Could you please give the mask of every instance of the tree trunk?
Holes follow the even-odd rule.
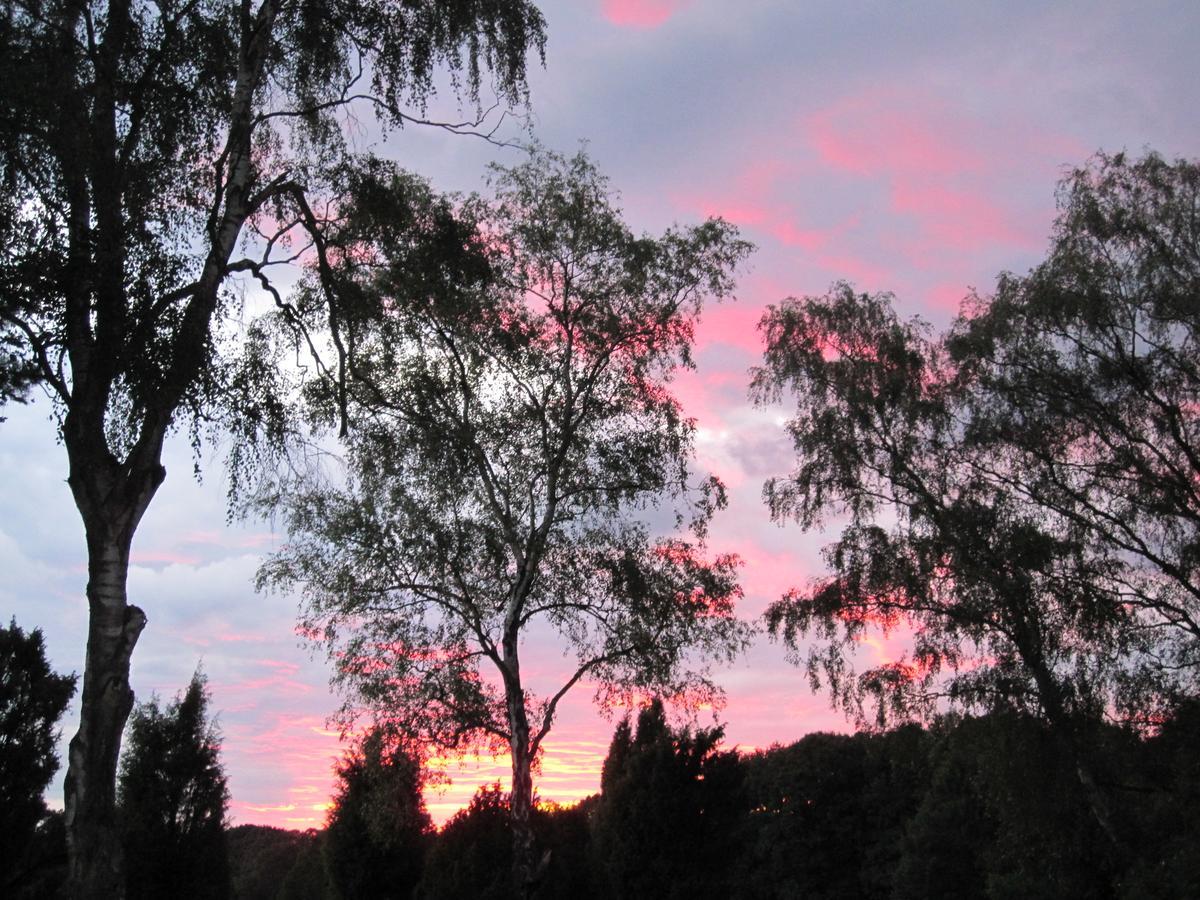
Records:
[[[89,580],[88,584],[89,626],[79,730],[70,743],[69,764],[65,785],[66,825],[69,849],[69,893],[72,898],[118,898],[124,896],[123,855],[115,820],[115,782],[121,736],[135,697],[129,683],[130,656],[147,619],[142,610],[127,603],[128,551],[111,543],[99,546],[89,539]]]
[[[518,895],[525,900],[533,896],[539,874],[535,866],[535,840],[531,821],[533,800],[531,769],[531,761],[528,751],[528,726],[519,737],[517,728],[513,728],[511,743],[513,781],[510,802],[510,816],[513,840],[513,875]]]
[[[1074,768],[1086,802],[1093,818],[1109,842],[1111,849],[1122,864],[1128,859],[1128,848],[1117,831],[1107,797],[1096,782],[1087,758],[1087,750],[1080,733],[1080,724],[1076,716],[1067,710],[1061,688],[1040,653],[1030,652],[1028,647],[1019,648],[1026,663],[1030,668],[1037,686],[1041,706],[1056,738]]]
[[[524,693],[521,683],[518,645],[516,629],[510,628],[503,645],[504,655],[504,677],[509,728],[512,771],[512,788],[510,798],[510,819],[513,841],[513,878],[517,896],[525,900],[533,897],[548,862],[548,855],[538,862],[535,856],[535,838],[532,825],[533,794],[531,769],[533,762],[530,743],[530,731]]]
[[[70,744],[65,789],[65,822],[69,854],[67,894],[73,900],[110,900],[125,897],[123,854],[116,819],[116,775],[122,733],[135,698],[129,680],[131,654],[147,620],[142,610],[128,602],[127,591],[130,545],[137,525],[166,472],[157,462],[130,473],[114,463],[106,451],[91,465],[68,436],[67,442],[72,464],[70,483],[87,533],[89,628],[83,683],[79,729]]]

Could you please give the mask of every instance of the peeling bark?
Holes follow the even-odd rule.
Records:
[[[548,851],[539,861],[536,854],[536,841],[532,824],[533,797],[532,766],[534,753],[520,672],[518,641],[515,628],[511,627],[503,645],[504,675],[512,774],[512,788],[510,798],[510,820],[513,842],[513,879],[517,895],[525,900],[533,897],[549,863]]]
[[[166,474],[157,460],[161,453],[162,431],[142,445],[154,460],[131,473],[114,463],[103,444],[78,418],[69,415],[64,430],[72,471],[69,482],[86,528],[89,577],[86,591],[89,607],[89,631],[83,679],[80,727],[70,743],[65,788],[65,822],[69,853],[67,895],[75,900],[121,899],[125,894],[123,854],[117,826],[115,788],[121,736],[135,699],[129,680],[131,654],[148,619],[140,608],[128,602],[127,587],[130,549],[135,529]]]

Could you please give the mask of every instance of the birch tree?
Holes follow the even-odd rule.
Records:
[[[0,399],[24,399],[33,383],[42,385],[53,400],[69,465],[68,482],[87,534],[89,626],[79,729],[70,746],[65,799],[72,897],[120,897],[123,890],[121,849],[113,826],[115,774],[122,730],[132,705],[129,660],[147,618],[126,591],[130,549],[138,524],[165,477],[161,450],[174,429],[212,414],[230,374],[221,339],[227,315],[237,312],[230,280],[242,276],[271,291],[278,266],[303,251],[322,253],[321,234],[337,199],[328,175],[345,159],[348,110],[395,128],[419,118],[438,66],[449,66],[463,97],[476,98],[492,76],[502,102],[523,99],[526,54],[543,44],[543,19],[527,0],[191,0],[6,0],[0,9]],[[327,371],[344,371],[345,355],[336,352]],[[328,324],[338,341],[336,310]]]
[[[496,173],[492,199],[469,198],[455,207],[474,265],[464,262],[463,235],[445,242],[454,265],[414,264],[413,249],[432,245],[411,232],[445,220],[447,206],[409,180],[378,178],[371,205],[358,209],[346,233],[336,236],[339,282],[354,287],[375,328],[358,331],[344,482],[291,484],[267,502],[288,524],[290,541],[260,572],[262,583],[304,591],[306,631],[327,644],[351,710],[368,709],[398,730],[438,748],[490,746],[511,755],[515,879],[526,896],[541,876],[530,823],[534,767],[566,694],[582,686],[606,703],[658,691],[699,702],[715,695],[703,663],[737,652],[747,632],[734,616],[736,559],[705,551],[706,526],[723,499],[721,484],[692,473],[695,425],[669,390],[673,373],[689,363],[694,330],[704,298],[730,295],[733,271],[750,247],[719,219],[652,237],[635,237],[625,225],[604,181],[583,155],[568,159],[541,152],[525,164]],[[523,664],[538,645],[567,660],[560,682],[539,694]],[[336,397],[314,397],[330,422],[336,419]],[[425,296],[410,281],[414,268],[428,273]]]

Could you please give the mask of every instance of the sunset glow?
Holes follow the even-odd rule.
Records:
[[[720,215],[759,248],[738,280],[737,301],[707,308],[696,336],[695,365],[671,383],[683,414],[696,420],[698,467],[724,481],[730,502],[714,519],[708,549],[742,559],[739,616],[757,622],[771,602],[827,572],[820,550],[839,530],[838,520],[813,533],[771,522],[761,496],[765,479],[787,474],[795,456],[784,430],[788,407],[756,407],[746,398],[751,368],[762,363],[761,316],[787,296],[820,293],[842,278],[864,291],[894,291],[900,312],[944,325],[973,288],[987,293],[1001,271],[1024,272],[1044,254],[1059,177],[1098,150],[1157,148],[1165,157],[1196,156],[1200,130],[1194,108],[1196,12],[1180,8],[1177,22],[1157,22],[1128,3],[1004,6],[978,18],[963,4],[947,2],[854,10],[855,4],[699,0],[553,0],[542,4],[550,34],[545,68],[529,68],[533,133],[544,145],[571,153],[581,139],[622,198],[626,218],[641,232]],[[223,445],[202,449],[203,482],[192,479],[193,454],[183,428],[166,450],[167,478],[134,540],[129,596],[150,618],[133,659],[132,682],[140,698],[175,696],[199,665],[208,676],[230,785],[230,820],[299,829],[323,827],[343,744],[330,720],[343,700],[328,689],[330,662],[294,631],[300,597],[255,593],[253,576],[263,557],[287,539],[268,522],[226,525]],[[40,396],[31,406],[9,405],[0,429],[0,615],[44,630],[52,664],[60,671],[82,671],[87,620],[83,537],[48,405]],[[852,726],[786,657],[784,647],[760,633],[745,657],[714,672],[725,706],[699,711],[699,725],[726,724],[726,747],[763,748],[817,731],[850,731]],[[534,779],[541,801],[570,804],[598,791],[602,763],[621,710],[600,713],[583,683],[563,702]],[[481,190],[487,162],[516,163],[519,151],[414,125],[382,140],[368,124],[361,141],[449,191]],[[435,759],[426,804],[439,825],[468,802],[480,783],[509,783],[508,757],[470,756],[463,760]],[[859,667],[911,664],[912,628],[899,621],[860,638]],[[537,691],[559,684],[573,669],[558,647],[538,647],[527,668]],[[78,725],[78,696],[62,724],[61,752]],[[61,770],[49,801],[62,807]],[[1100,68],[1099,56],[1125,61]]]

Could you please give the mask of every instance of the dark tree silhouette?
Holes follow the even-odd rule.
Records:
[[[519,895],[511,879],[513,848],[509,795],[496,783],[480,786],[469,805],[452,816],[433,840],[423,879],[415,896],[421,900],[456,900],[462,896],[485,900],[509,900]],[[539,845],[550,851],[550,862],[543,881],[536,893],[537,900],[588,900],[599,895],[589,856],[590,822],[597,798],[592,796],[572,806],[536,802],[532,820]]]
[[[750,812],[745,854],[741,862],[739,898],[886,898],[891,896],[893,876],[906,826],[925,790],[926,742],[921,728],[908,726],[891,732],[849,735],[814,733],[787,747],[773,747],[744,757],[745,786]]]
[[[467,806],[451,816],[437,836],[426,867],[424,879],[417,894],[420,900],[450,900],[466,896],[487,900],[509,900],[516,895],[511,877],[513,850],[509,797],[497,783],[480,787]]]
[[[347,158],[345,116],[377,116],[385,127],[416,121],[404,103],[420,111],[437,66],[449,65],[463,94],[477,99],[484,72],[492,72],[501,102],[523,99],[526,54],[543,43],[543,19],[528,0],[202,0],[186,3],[140,0],[5,1],[0,8],[0,292],[0,400],[23,397],[33,381],[47,389],[54,403],[69,464],[69,482],[87,536],[89,627],[79,731],[72,742],[65,790],[73,896],[117,898],[123,890],[121,850],[114,826],[114,785],[121,733],[134,700],[128,677],[130,656],[147,618],[126,593],[130,547],[139,522],[163,480],[162,449],[168,434],[190,418],[195,440],[234,374],[223,345],[237,310],[231,279],[249,278],[284,303],[270,281],[277,267],[309,249],[322,257],[326,210],[336,209],[336,174]],[[269,392],[257,403],[229,402],[252,433],[281,402]],[[248,384],[270,382],[270,367],[259,354]],[[336,351],[345,350],[332,306],[328,319]],[[344,372],[347,356],[338,351],[331,372]]]
[[[302,832],[257,825],[240,825],[227,830],[226,837],[233,896],[241,900],[325,900],[333,893],[327,882],[322,852],[323,834],[312,829]]]
[[[910,815],[900,845],[903,853],[895,866],[894,898],[986,896],[1011,897],[1111,896],[1123,873],[1089,810],[1078,778],[1046,722],[1026,715],[999,713],[989,716],[942,723],[929,734],[924,765],[929,783],[915,811]],[[1128,783],[1136,777],[1137,761],[1125,758],[1126,768],[1114,766]],[[1104,749],[1115,751],[1109,740]]]
[[[1200,756],[1194,750],[1200,742],[1200,698],[1183,702],[1162,725],[1159,733],[1146,743],[1143,753],[1134,756],[1134,763],[1120,772],[1121,782],[1144,788],[1136,795],[1145,800],[1139,812],[1137,832],[1139,850],[1137,862],[1126,882],[1129,886],[1128,896],[1166,897],[1194,895],[1200,890]]]
[[[1154,639],[1130,643],[1125,686],[1116,696],[1120,712],[1135,722],[1156,724],[1181,696],[1194,696],[1200,686],[1200,219],[1200,163],[1182,160],[1170,163],[1153,154],[1135,161],[1121,155],[1099,156],[1060,185],[1060,213],[1049,258],[1026,277],[1003,276],[993,297],[974,303],[945,340],[951,359],[965,385],[960,393],[967,440],[1001,459],[981,476],[1001,483],[1044,516],[1060,536],[1078,543],[1100,569],[1103,595],[1090,601],[1094,616],[1118,615],[1122,625],[1149,633]]]
[[[127,856],[127,897],[148,899],[166,897],[220,900],[232,896],[225,838],[225,817],[228,800],[226,779],[219,760],[220,735],[207,718],[208,693],[203,677],[197,672],[184,692],[164,708],[156,698],[134,708],[119,777],[118,794],[124,845]]]
[[[345,486],[308,480],[286,485],[265,504],[285,514],[291,541],[260,569],[260,583],[305,591],[307,632],[326,642],[348,694],[348,713],[366,705],[401,732],[444,748],[484,741],[512,755],[514,867],[525,892],[539,879],[532,827],[533,766],[564,695],[583,680],[596,684],[600,699],[654,689],[696,701],[714,691],[701,665],[741,649],[747,629],[734,618],[735,558],[706,559],[703,536],[724,492],[716,478],[697,482],[690,472],[695,427],[667,388],[674,372],[689,362],[693,331],[705,297],[729,295],[732,271],[750,249],[719,219],[654,238],[633,236],[623,222],[605,182],[586,158],[538,154],[525,164],[496,172],[494,199],[471,198],[455,210],[419,183],[382,170],[331,245],[339,247],[336,277],[367,311],[358,339]],[[557,688],[539,698],[522,672],[523,640],[537,627],[575,660]],[[681,537],[655,537],[647,520],[656,507],[660,530],[672,514]],[[318,412],[337,420],[337,396],[325,396]]]
[[[60,734],[56,727],[75,690],[76,676],[58,675],[52,671],[46,658],[42,632],[37,628],[27,634],[13,621],[5,628],[0,628],[0,858],[3,862],[0,886],[7,895],[34,874],[33,869],[41,860],[35,858],[34,846],[38,838],[38,829],[48,813],[41,795],[60,766],[55,748]]]
[[[337,769],[338,785],[325,831],[323,850],[330,881],[338,895],[349,900],[379,900],[410,897],[421,876],[424,858],[433,828],[421,793],[423,782],[419,759],[401,746],[389,746],[387,736],[380,730],[369,731],[356,749],[348,753]]]
[[[723,735],[723,729],[677,730],[668,725],[661,700],[640,711],[635,732],[626,719],[616,729],[603,770],[600,796],[593,818],[593,851],[610,897],[683,898],[705,896],[732,896],[747,808],[742,784],[743,771],[736,753],[717,750]]]
[[[940,697],[982,709],[1002,705],[1038,712],[1051,723],[1079,775],[1094,816],[1118,852],[1125,852],[1088,756],[1097,719],[1112,711],[1151,721],[1180,694],[1195,693],[1200,667],[1195,619],[1197,550],[1200,546],[1200,376],[1196,287],[1200,282],[1200,236],[1194,214],[1200,183],[1196,166],[1150,158],[1136,165],[1103,157],[1065,182],[1049,260],[1024,279],[1004,276],[993,299],[976,299],[947,335],[933,340],[922,322],[900,322],[887,295],[858,296],[845,284],[824,297],[787,301],[766,316],[767,358],[754,383],[759,399],[795,395],[798,415],[788,424],[800,459],[792,475],[767,483],[771,514],[812,526],[832,512],[848,512],[851,521],[826,554],[834,573],[771,606],[767,622],[796,651],[803,636],[816,634],[805,660],[814,683],[827,678],[838,703],[861,712],[864,697],[876,697],[878,717],[926,715]],[[854,645],[866,629],[903,626],[913,629],[913,655],[857,675],[850,666]]]

